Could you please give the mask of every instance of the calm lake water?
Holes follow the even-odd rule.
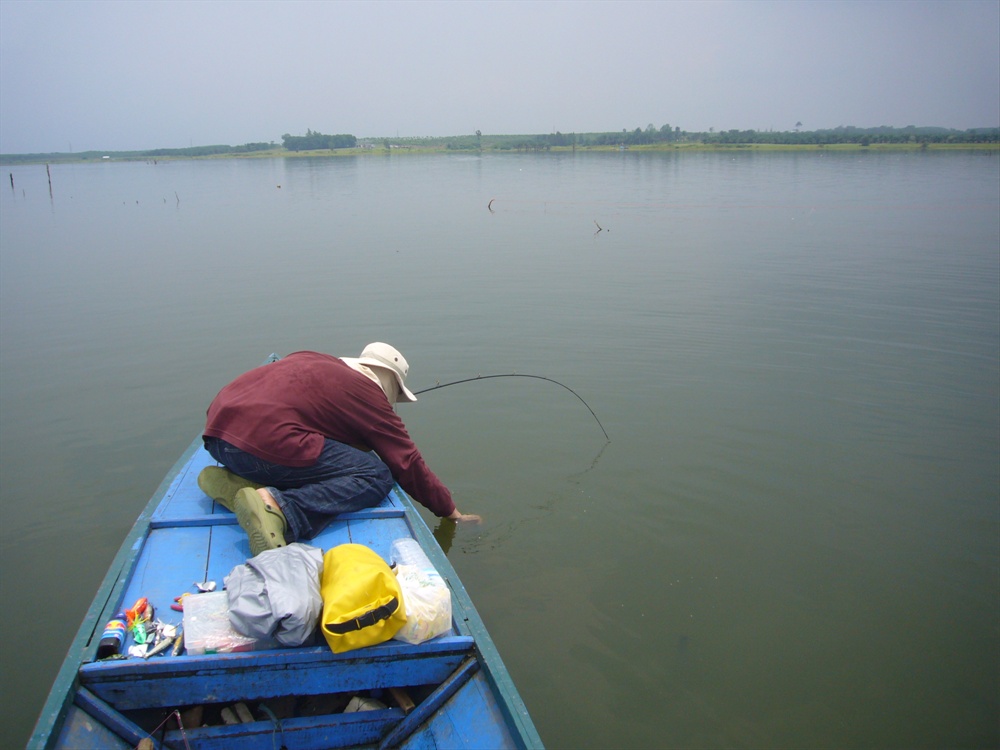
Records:
[[[835,748],[996,747],[1000,742],[1000,161],[996,152],[624,154],[369,156],[357,158],[112,163],[51,167],[51,195],[44,165],[4,168],[0,196],[0,449],[3,706],[13,747],[25,743],[59,664],[117,548],[161,478],[202,427],[205,408],[222,385],[271,354],[313,349],[355,357],[369,340],[388,340],[408,356],[414,390],[478,374],[527,373],[557,379],[585,399],[612,438],[570,392],[542,380],[496,378],[427,393],[399,410],[429,463],[455,493],[460,509],[484,515],[484,524],[438,535],[486,622],[544,740],[551,748]]]

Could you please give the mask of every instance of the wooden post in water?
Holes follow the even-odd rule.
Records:
[[[51,180],[51,176],[49,164],[46,164],[46,170],[48,179],[48,183],[50,195],[50,201],[53,197],[52,184]]]

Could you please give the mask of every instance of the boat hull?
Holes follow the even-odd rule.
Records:
[[[463,585],[411,501],[398,486],[375,508],[341,516],[309,543],[325,550],[342,543],[365,544],[387,559],[393,539],[415,537],[452,591],[453,627],[447,634],[418,645],[394,641],[338,655],[322,645],[238,653],[166,656],[95,661],[103,624],[140,597],[149,599],[159,620],[181,622],[181,614],[169,609],[177,595],[193,591],[193,582],[216,580],[220,588],[226,575],[250,556],[248,541],[233,514],[204,495],[197,486],[197,474],[213,462],[198,438],[183,454],[146,506],[119,551],[67,655],[29,743],[30,748],[134,748],[146,736],[168,747],[213,748],[349,748],[353,747],[520,748],[541,747],[541,741],[519,695]],[[184,727],[183,711],[202,706],[208,716],[239,702],[252,708],[252,722]],[[346,713],[340,711],[348,695],[378,696],[386,708]]]

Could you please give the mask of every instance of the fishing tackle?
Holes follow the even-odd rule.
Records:
[[[143,659],[148,659],[153,656],[166,651],[173,646],[176,637],[165,636],[143,655]]]
[[[144,597],[136,601],[136,603],[130,608],[125,610],[127,621],[127,627],[131,628],[144,610],[148,603],[147,599]]]
[[[153,608],[146,597],[141,597],[132,607],[124,612],[127,618],[127,629],[132,632],[133,638],[137,645],[141,645],[147,642],[147,625],[151,622],[153,614]]]
[[[158,621],[154,626],[156,635],[155,639],[151,646],[142,657],[148,659],[153,656],[166,651],[173,646],[176,639],[178,630],[177,626]]]
[[[508,373],[504,374],[479,375],[442,384],[439,383],[434,386],[413,392],[416,395],[458,384],[481,380],[511,377],[518,377],[529,378],[547,381],[555,384],[567,390],[583,403],[593,416],[603,433],[608,442],[611,442],[608,434],[597,416],[586,401],[577,393],[572,389],[559,381],[543,376],[529,374],[513,373]]]

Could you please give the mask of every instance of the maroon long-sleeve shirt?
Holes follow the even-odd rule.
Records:
[[[322,353],[304,351],[294,353],[241,375],[221,390],[209,407],[204,435],[219,438],[263,460],[286,466],[309,466],[316,462],[326,438],[376,452],[405,491],[439,517],[450,515],[456,509],[450,492],[428,467],[379,385],[338,358]]]

